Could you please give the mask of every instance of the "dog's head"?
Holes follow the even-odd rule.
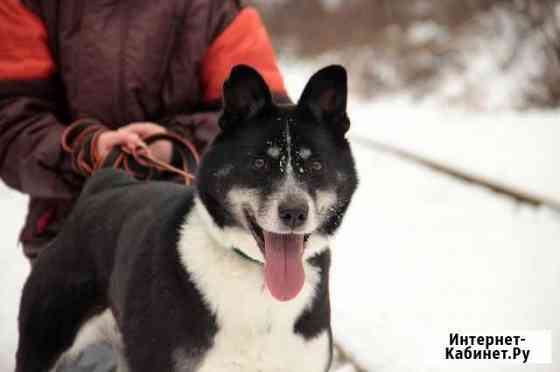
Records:
[[[266,285],[273,296],[280,300],[289,300],[298,294],[304,283],[304,261],[328,248],[329,239],[338,229],[357,185],[357,178],[350,148],[345,136],[350,124],[346,113],[347,87],[346,71],[340,66],[325,67],[310,78],[297,105],[277,105],[273,103],[270,91],[262,77],[251,67],[237,65],[224,85],[224,111],[220,120],[221,132],[205,155],[199,170],[197,192],[214,225],[219,229],[227,246],[256,261],[264,263]]]

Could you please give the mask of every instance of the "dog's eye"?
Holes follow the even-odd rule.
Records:
[[[258,158],[253,161],[253,167],[256,169],[262,169],[264,167],[265,163],[264,159],[260,158]]]
[[[320,171],[322,168],[323,167],[321,162],[317,161],[313,161],[311,165],[311,168],[315,171]]]

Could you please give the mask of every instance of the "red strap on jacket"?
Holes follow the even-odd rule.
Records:
[[[258,70],[274,93],[286,96],[283,80],[277,65],[276,57],[266,30],[257,11],[252,8],[244,8],[227,28],[214,40],[202,61],[201,76],[204,102],[210,102],[221,99],[223,83],[228,77],[232,68],[238,64],[246,64]]]
[[[16,80],[39,79],[46,78],[54,72],[54,64],[48,47],[46,30],[40,19],[21,4],[19,0],[0,0],[0,80]]]

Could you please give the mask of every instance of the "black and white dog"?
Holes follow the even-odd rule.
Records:
[[[347,81],[345,70],[339,66],[325,67],[310,79],[297,105],[280,106],[273,103],[269,89],[260,75],[249,66],[236,66],[224,86],[224,112],[220,120],[221,132],[205,155],[197,174],[197,186],[193,189],[167,182],[139,182],[118,170],[104,169],[88,180],[72,214],[58,238],[37,260],[23,291],[19,319],[20,336],[16,372],[45,372],[54,366],[64,352],[70,350],[82,326],[91,320],[105,320],[117,349],[122,352],[118,370],[136,372],[176,371],[181,372],[323,372],[329,369],[332,349],[328,279],[330,262],[329,242],[341,223],[357,185],[357,177],[351,151],[345,136],[350,124],[346,113]]]

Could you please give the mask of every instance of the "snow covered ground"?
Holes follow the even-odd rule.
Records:
[[[353,127],[355,135],[395,146],[453,167],[477,176],[514,187],[552,201],[560,206],[560,176],[558,161],[560,154],[560,132],[559,111],[521,113],[517,112],[469,112],[447,109],[441,106],[421,105],[414,105],[406,101],[396,99],[367,104],[359,103],[352,106],[353,118],[357,125]]]
[[[479,187],[466,184],[397,159],[355,146],[362,183],[334,250],[333,290],[334,334],[339,343],[371,372],[472,371],[472,366],[430,364],[423,344],[443,330],[560,329],[560,302],[557,297],[560,290],[560,214],[550,210],[522,206]],[[517,368],[491,365],[476,370],[495,371],[558,371],[560,363],[555,366],[525,366]],[[555,343],[552,355],[560,356],[560,347]]]
[[[469,184],[355,143],[354,148],[361,180],[361,184],[335,245],[332,277],[333,321],[335,339],[350,356],[370,372],[472,371],[549,372],[560,370],[560,281],[560,212],[551,209],[529,207],[475,185]],[[560,157],[560,148],[555,143],[560,136],[559,126],[554,123],[556,113],[514,114],[480,114],[444,110],[438,107],[416,106],[410,103],[382,102],[351,105],[352,134],[400,146],[480,175],[520,187],[560,201],[560,173],[555,163]],[[475,368],[457,363],[440,364],[427,360],[425,343],[436,333],[460,329],[471,330],[553,329],[553,357],[555,364],[515,366],[483,364]],[[20,290],[28,271],[28,265],[17,246],[17,235],[25,214],[25,198],[0,184],[0,262],[2,266],[0,273],[0,371],[12,371],[16,339],[16,316]],[[310,71],[300,69],[293,73],[288,69],[290,91],[297,97]]]
[[[25,218],[26,206],[26,199],[23,195],[10,190],[0,182],[0,242],[1,246],[0,253],[0,365],[0,371],[12,371],[17,338],[17,326],[16,322],[21,288],[29,270],[29,266],[18,246],[18,234]]]

